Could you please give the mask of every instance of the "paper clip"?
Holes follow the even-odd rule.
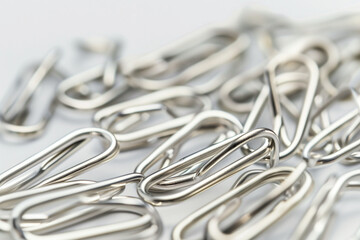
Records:
[[[198,113],[202,111],[211,109],[211,101],[205,96],[200,96],[195,93],[194,90],[188,87],[183,86],[181,87],[175,87],[157,91],[137,98],[132,100],[109,106],[98,111],[94,114],[93,119],[94,125],[111,131],[115,136],[122,150],[132,149],[147,145],[162,138],[170,136],[187,123]],[[165,113],[170,119],[160,123],[155,124],[150,127],[145,128],[131,132],[125,132],[140,123],[149,119],[151,114],[160,112]],[[181,107],[192,110],[189,113],[181,114],[181,111],[176,111]]]
[[[337,202],[345,190],[359,189],[360,185],[360,170],[354,170],[343,175],[338,178],[331,176],[324,185],[323,184],[316,196],[313,200],[309,208],[301,220],[293,234],[291,239],[295,240],[308,239],[321,239],[324,234],[329,221],[333,215],[334,211],[334,207]]]
[[[71,189],[56,191],[52,193],[35,196],[19,203],[11,213],[10,222],[10,232],[15,239],[49,239],[66,240],[79,239],[100,238],[105,235],[114,234],[120,239],[147,239],[159,237],[162,231],[162,223],[155,209],[150,205],[135,197],[123,196],[119,195],[127,184],[132,182],[136,183],[142,179],[142,174],[128,174],[116,178],[82,186],[78,186]],[[63,205],[55,209],[55,215],[33,226],[24,226],[23,222],[23,218],[27,211],[37,206],[41,206],[48,203],[53,203],[60,200],[66,200],[70,201],[67,205]],[[112,213],[129,213],[138,216],[135,219],[88,228],[77,230],[73,230],[57,232],[71,226],[72,227],[92,219],[107,215]],[[75,209],[81,206],[86,208]]]
[[[292,140],[285,140],[286,149],[280,151],[280,160],[288,158],[295,154],[302,140],[307,133],[310,126],[309,122],[310,114],[316,93],[319,80],[319,70],[314,61],[303,55],[279,55],[278,58],[273,58],[268,65],[264,75],[269,87],[270,92],[269,94],[269,98],[274,118],[274,132],[279,135],[284,135],[280,138],[284,141],[283,138],[289,139],[286,130],[281,112],[280,102],[275,80],[276,70],[283,64],[290,62],[297,62],[304,65],[309,70],[309,77],[308,86],[305,94],[303,106],[302,106],[297,124],[295,134]]]
[[[175,226],[172,233],[172,240],[179,240],[185,239],[185,231],[207,216],[214,213],[207,222],[205,233],[207,239],[224,239],[228,240],[233,239],[242,240],[253,239],[263,232],[286,214],[302,200],[312,188],[312,178],[305,170],[307,164],[301,164],[296,167],[275,167],[264,171],[260,170],[251,170],[242,175],[234,185],[230,191],[226,193],[192,213]],[[233,214],[237,208],[241,205],[241,198],[249,194],[253,191],[269,183],[274,183],[278,184],[276,187],[257,202],[247,211],[227,225],[225,229],[220,227],[221,222]],[[243,226],[258,215],[267,211],[268,212],[255,222],[249,225]]]
[[[355,151],[360,148],[360,139],[352,140],[356,134],[360,130],[359,126],[360,124],[359,111],[360,107],[359,100],[359,96],[357,90],[356,91],[357,81],[360,79],[358,73],[353,79],[349,88],[343,89],[336,95],[323,104],[314,115],[313,118],[317,116],[337,100],[345,98],[352,95],[357,108],[348,113],[334,122],[330,124],[310,140],[305,146],[303,152],[303,157],[308,163],[310,167],[313,167],[331,163],[337,161],[347,164],[359,163],[360,159],[359,153]],[[316,151],[322,148],[323,143],[330,140],[333,145],[332,151],[325,154],[321,151]],[[342,129],[346,129],[341,137],[333,139],[335,134],[339,133]]]
[[[15,166],[0,174],[0,195],[26,189],[35,188],[66,181],[100,164],[108,161],[114,158],[119,153],[119,147],[114,136],[109,132],[105,130],[97,128],[84,128],[72,132],[65,136],[42,151],[32,156]],[[53,175],[44,179],[40,179],[43,177],[51,170],[94,137],[97,137],[104,141],[106,148],[103,152],[59,173]]]
[[[226,66],[228,67],[242,55],[249,46],[250,42],[248,37],[244,34],[240,35],[235,29],[219,27],[214,27],[201,30],[181,40],[145,56],[132,62],[127,62],[125,73],[129,84],[134,87],[147,90],[158,90],[177,85],[183,85],[204,75],[215,71],[216,75],[206,82],[193,87],[198,94],[206,94],[215,90],[229,77],[228,71],[223,71]]]
[[[104,106],[116,99],[125,92],[128,88],[125,83],[121,84],[117,79],[120,71],[120,67],[117,61],[118,44],[111,41],[105,41],[84,42],[81,47],[93,52],[98,52],[103,53],[108,56],[108,58],[105,64],[95,67],[66,79],[59,85],[57,95],[59,101],[67,107],[80,110],[93,110]],[[97,83],[101,86],[97,89],[95,88],[91,88],[90,84],[94,84]]]
[[[304,55],[298,54],[279,54],[269,62],[264,73],[264,77],[267,84],[268,85],[263,87],[255,103],[253,108],[248,117],[244,126],[244,131],[248,131],[255,126],[255,124],[266,102],[267,98],[269,98],[271,109],[274,117],[273,124],[273,130],[279,137],[285,148],[280,150],[280,160],[284,160],[289,158],[294,155],[299,148],[302,140],[308,133],[311,124],[309,120],[312,107],[317,90],[319,79],[319,70],[314,61]],[[306,87],[306,92],[303,105],[301,109],[300,113],[293,113],[298,115],[297,124],[295,134],[292,140],[289,139],[286,128],[284,124],[281,108],[280,94],[276,79],[277,71],[280,67],[290,63],[299,64],[307,69],[308,73],[308,81]],[[304,75],[300,73],[297,77],[293,78],[296,82],[300,78],[301,83]],[[284,81],[284,83],[289,83],[288,81]],[[284,80],[288,79],[287,75]]]
[[[239,171],[261,160],[267,159],[269,168],[275,166],[278,161],[278,140],[276,136],[272,131],[265,129],[256,129],[246,133],[238,134],[216,143],[208,147],[193,154],[189,155],[174,163],[157,171],[146,177],[140,183],[138,187],[138,194],[146,201],[154,205],[161,206],[175,203],[189,198],[207,189]],[[265,140],[263,144],[251,153],[242,157],[238,160],[217,171],[206,177],[205,173],[215,166],[231,153],[235,151],[240,147],[248,142],[259,138]],[[164,188],[156,186],[165,181],[169,182],[170,187]],[[158,194],[159,190],[166,193]],[[184,127],[183,131],[188,129]]]
[[[43,116],[34,124],[27,124],[27,121],[31,112],[30,107],[35,94],[39,88],[39,87],[50,75],[60,79],[60,73],[55,70],[55,65],[59,57],[58,51],[54,50],[47,54],[40,64],[30,68],[31,74],[32,74],[29,80],[25,84],[21,83],[26,79],[29,72],[28,70],[24,73],[14,87],[14,92],[11,92],[10,99],[2,109],[0,116],[1,120],[0,125],[1,130],[5,133],[15,134],[24,137],[37,137],[43,132],[52,116],[54,112],[56,103],[56,97],[49,101],[48,110],[44,111]],[[19,85],[24,85],[22,89]]]

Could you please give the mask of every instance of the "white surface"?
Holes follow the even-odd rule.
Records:
[[[176,39],[181,36],[209,23],[221,22],[235,16],[243,6],[257,5],[273,11],[299,19],[314,18],[341,11],[359,9],[358,1],[303,1],[282,1],[278,0],[268,1],[241,1],[237,0],[219,1],[202,0],[198,1],[136,1],[68,1],[9,1],[1,1],[0,18],[1,39],[0,44],[0,98],[2,99],[6,91],[24,66],[32,61],[41,59],[49,49],[55,46],[63,47],[68,45],[74,40],[92,36],[106,36],[123,39],[125,46],[123,55],[127,57],[146,53]],[[0,172],[16,164],[40,150],[72,130],[77,128],[91,126],[88,116],[83,118],[72,117],[66,110],[56,111],[55,116],[45,134],[37,140],[21,144],[9,143],[0,138]],[[186,216],[193,210],[215,197],[222,188],[218,187],[183,203],[169,207],[159,208],[166,230],[163,235],[163,239],[169,239],[171,228],[180,220]],[[95,179],[102,179],[128,173],[144,157],[140,153],[122,153],[113,161],[83,176]],[[259,238],[263,239],[287,239],[299,220],[312,197],[308,197],[293,213],[282,220]],[[342,214],[335,223],[333,239],[341,239],[352,234],[360,221],[351,213],[355,204],[342,204],[343,211],[349,215]],[[310,170],[316,180],[316,188],[332,173],[341,173],[351,169],[335,164],[326,168]],[[0,239],[9,239],[7,235],[0,233]],[[72,71],[77,71],[76,66],[70,66]],[[359,216],[360,210],[356,209]]]

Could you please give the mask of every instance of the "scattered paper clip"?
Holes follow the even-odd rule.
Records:
[[[122,150],[137,148],[171,135],[175,133],[180,128],[192,120],[196,114],[202,111],[211,109],[211,101],[205,96],[200,96],[195,93],[193,89],[184,86],[182,87],[175,87],[162,90],[145,95],[132,100],[109,106],[98,111],[94,114],[93,119],[94,125],[108,130],[112,132],[121,146]],[[146,128],[129,133],[124,131],[134,126],[149,119],[151,113],[156,113],[162,112],[171,117],[171,119]],[[186,107],[190,109],[187,114],[182,114],[177,112],[177,107]]]
[[[194,212],[177,224],[173,230],[172,235],[172,240],[180,240],[187,239],[184,235],[187,230],[202,219],[210,215],[210,219],[207,223],[205,234],[207,239],[237,239],[242,240],[249,239],[253,239],[269,227],[286,214],[304,198],[311,189],[312,185],[312,178],[305,170],[307,165],[303,163],[295,168],[291,167],[275,167],[264,171],[252,170],[242,175],[234,185],[230,191],[220,196]],[[277,183],[278,185],[242,215],[233,220],[232,224],[227,224],[226,229],[220,228],[221,222],[234,213],[237,208],[241,205],[241,198],[260,187],[270,183]],[[250,225],[242,226],[249,222],[264,211],[269,212]],[[216,212],[211,216],[210,214]]]
[[[9,193],[20,190],[31,188],[36,188],[47,185],[66,181],[100,164],[108,161],[114,158],[119,153],[119,147],[114,136],[109,132],[105,130],[97,128],[84,128],[72,132],[67,135],[43,150],[25,160],[4,172],[0,174],[0,195]],[[59,173],[53,175],[44,179],[40,179],[45,177],[47,173],[85,144],[94,137],[98,137],[104,142],[105,148],[103,152]]]
[[[9,222],[11,223],[10,232],[15,239],[31,240],[32,239],[44,239],[71,240],[76,239],[101,238],[105,235],[117,233],[116,237],[120,239],[134,240],[139,239],[146,239],[158,237],[162,231],[162,223],[155,209],[150,205],[141,201],[139,198],[117,195],[123,191],[125,185],[132,182],[137,182],[142,179],[142,174],[129,174],[115,178],[83,186],[79,186],[69,189],[62,190],[47,194],[38,195],[23,201],[15,207],[11,214]],[[27,211],[37,206],[61,200],[73,200],[67,205],[63,205],[55,209],[55,214],[52,216],[35,225],[26,227],[22,224],[23,218]],[[129,213],[137,216],[137,218],[83,229],[57,232],[59,230],[82,223],[95,217],[98,218],[106,214],[112,213]],[[79,210],[75,208],[81,206],[87,207]]]
[[[163,206],[161,205],[172,204],[184,200],[207,189],[239,171],[261,160],[268,159],[268,166],[272,167],[276,165],[278,161],[279,147],[278,139],[272,131],[265,129],[256,129],[247,133],[239,134],[214,144],[202,150],[188,156],[147,176],[140,183],[138,189],[138,194],[146,201],[154,205]],[[205,173],[230,154],[248,142],[260,138],[265,140],[263,144],[251,153],[240,158],[236,161],[211,174],[212,175],[206,176]],[[155,188],[153,187],[165,180],[167,180],[171,185],[163,190],[166,194],[159,192],[159,187]],[[188,182],[184,186],[184,181],[190,181]]]
[[[37,123],[32,124],[27,122],[27,120],[32,111],[30,107],[35,94],[39,88],[39,85],[50,76],[57,78],[61,77],[60,73],[55,70],[55,65],[59,57],[59,51],[54,50],[47,54],[40,64],[30,68],[32,75],[23,88],[18,86],[24,85],[20,82],[26,80],[28,72],[23,73],[19,81],[16,82],[16,85],[11,93],[10,98],[6,103],[6,105],[2,108],[0,116],[0,128],[3,133],[15,134],[26,138],[39,136],[43,132],[51,118],[55,110],[57,99],[53,97],[49,102],[47,110],[43,112],[43,116],[40,117]],[[18,94],[14,94],[14,92],[18,92]]]

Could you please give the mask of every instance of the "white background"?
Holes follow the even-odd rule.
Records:
[[[283,0],[261,1],[220,0],[176,1],[159,0],[155,1],[138,0],[128,1],[71,1],[67,0],[57,1],[2,1],[0,7],[0,98],[2,99],[21,69],[27,64],[41,59],[47,51],[55,46],[62,48],[67,47],[75,40],[91,36],[103,36],[122,39],[125,44],[122,56],[129,57],[143,54],[155,49],[207,24],[219,22],[236,17],[243,6],[254,6],[264,8],[297,19],[310,19],[344,11],[351,11],[359,9],[358,1],[331,1],[327,0],[287,1]],[[65,109],[57,112],[45,134],[40,138],[34,141],[22,143],[10,143],[0,138],[0,172],[1,172],[39,151],[72,130],[82,127],[91,126],[88,115],[82,118],[70,117]],[[198,207],[218,195],[215,190],[200,195],[195,198],[173,206],[159,209],[164,221],[166,229],[162,239],[169,239],[170,231],[174,224]],[[96,179],[101,179],[128,173],[143,157],[138,155],[131,153],[123,153],[115,160],[84,176]],[[301,217],[311,197],[308,197],[294,212],[261,236],[260,239],[287,239]],[[339,216],[331,232],[333,239],[343,239],[351,235],[359,225],[359,218],[354,218],[353,204],[343,204],[338,208],[343,210],[344,214]],[[341,173],[351,169],[336,164],[326,168],[310,170],[316,180],[315,190],[323,182],[330,173]],[[7,235],[0,233],[0,239],[9,239]],[[359,208],[355,214],[359,215]]]

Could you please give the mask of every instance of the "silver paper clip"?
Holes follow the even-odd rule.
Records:
[[[140,182],[138,189],[138,194],[146,201],[152,204],[160,206],[175,203],[187,199],[207,189],[239,171],[261,160],[267,159],[269,167],[275,166],[278,161],[278,139],[272,131],[265,129],[256,129],[247,133],[239,134],[214,144],[193,154],[189,155],[178,161],[153,173]],[[230,154],[235,151],[240,147],[248,142],[260,138],[266,139],[260,147],[249,154],[244,156],[207,177],[206,174],[209,170],[215,166]],[[161,184],[170,186],[156,186]]]
[[[336,95],[323,104],[314,115],[315,117],[325,110],[337,100],[346,98],[352,95],[357,108],[346,114],[342,117],[332,123],[331,123],[308,142],[305,146],[303,152],[303,157],[308,163],[310,167],[318,166],[331,163],[335,161],[339,161],[343,163],[358,163],[360,158],[359,153],[355,151],[358,150],[360,146],[360,139],[353,140],[360,129],[359,126],[360,122],[359,113],[359,96],[357,91],[358,85],[359,75],[355,75],[354,79],[353,79],[349,88],[343,89]],[[325,153],[321,150],[323,144],[328,141],[332,141],[333,147],[330,152]],[[335,137],[335,135],[345,129],[346,129],[340,137]]]
[[[316,94],[319,80],[319,70],[314,61],[304,55],[298,54],[279,54],[270,61],[264,73],[264,75],[267,85],[263,87],[257,99],[253,108],[248,117],[244,126],[244,131],[248,131],[255,126],[255,124],[260,115],[260,114],[268,97],[269,99],[271,109],[274,117],[273,124],[273,129],[275,133],[279,135],[279,138],[285,147],[286,148],[280,150],[280,160],[285,160],[296,154],[301,142],[308,134],[310,127],[310,114]],[[305,67],[308,71],[308,82],[306,88],[306,92],[303,105],[301,109],[300,113],[293,113],[298,115],[296,130],[293,139],[290,140],[284,123],[281,107],[279,88],[277,84],[276,77],[278,68],[289,63],[299,64]],[[303,73],[294,78],[294,81],[302,81]],[[288,81],[284,81],[284,83],[289,83]]]
[[[32,102],[35,94],[44,80],[53,75],[58,79],[60,74],[55,69],[55,65],[59,57],[59,51],[53,50],[44,58],[40,64],[30,69],[32,71],[32,75],[23,88],[19,91],[19,82],[16,82],[16,89],[15,93],[20,92],[17,94],[11,93],[10,100],[6,102],[6,105],[2,108],[0,116],[1,120],[0,125],[0,129],[5,133],[15,134],[22,137],[35,137],[40,135],[44,130],[52,116],[55,110],[56,98],[52,98],[49,102],[47,111],[43,111],[43,116],[40,117],[37,123],[33,124],[27,123],[29,116],[32,111],[30,108]],[[26,74],[24,73],[21,77],[20,81],[24,81]]]
[[[72,132],[51,145],[42,151],[23,161],[15,166],[0,174],[0,195],[1,195],[25,189],[36,188],[47,185],[66,181],[100,164],[108,161],[114,158],[119,153],[119,147],[114,136],[109,132],[105,130],[97,128],[84,128]],[[99,139],[103,140],[106,147],[103,152],[61,172],[53,175],[44,179],[40,179],[43,177],[51,170],[94,137],[98,137]]]
[[[103,238],[105,235],[116,234],[115,236],[121,239],[131,240],[140,239],[157,239],[160,235],[162,231],[162,223],[155,209],[150,205],[145,203],[138,198],[119,195],[127,184],[132,182],[136,183],[143,178],[141,174],[128,174],[116,178],[82,186],[77,186],[70,189],[59,190],[52,193],[35,196],[24,201],[18,204],[11,213],[10,221],[11,225],[10,232],[15,239],[49,239],[66,240],[95,238]],[[23,222],[23,218],[27,211],[37,206],[41,206],[48,203],[53,203],[66,200],[71,201],[66,205],[63,204],[59,207],[55,207],[55,214],[52,216],[35,225],[24,226]],[[138,218],[112,223],[104,224],[99,226],[76,230],[71,230],[58,232],[58,230],[62,230],[101,216],[108,215],[114,213],[123,213],[136,215]],[[80,205],[84,207],[79,209]]]
[[[312,185],[312,181],[311,177],[305,170],[307,164],[301,164],[295,168],[291,167],[276,167],[266,170],[251,170],[242,175],[234,185],[229,192],[226,193],[192,213],[175,226],[172,233],[172,240],[179,240],[186,239],[184,232],[193,226],[202,219],[210,215],[210,219],[207,223],[205,233],[207,239],[239,239],[243,240],[248,239],[253,239],[280,219],[302,200],[311,189]],[[221,222],[233,214],[238,207],[241,206],[241,199],[255,190],[269,183],[279,184],[276,187],[262,198],[241,216],[233,220],[232,224],[228,223],[225,229],[220,227]],[[263,214],[255,223],[244,225],[260,214]],[[264,215],[262,212],[269,212]]]
[[[122,150],[132,149],[141,147],[173,134],[180,128],[192,120],[195,115],[202,111],[211,109],[211,101],[207,97],[197,95],[194,90],[188,87],[183,86],[181,87],[175,87],[157,91],[134,99],[117,104],[109,106],[98,111],[94,114],[93,119],[95,126],[109,130],[114,134]],[[136,125],[149,119],[151,114],[160,112],[164,113],[171,118],[163,122],[154,124],[150,127],[145,128],[131,132],[128,130]],[[182,107],[191,110],[184,114],[178,113],[177,109]]]

